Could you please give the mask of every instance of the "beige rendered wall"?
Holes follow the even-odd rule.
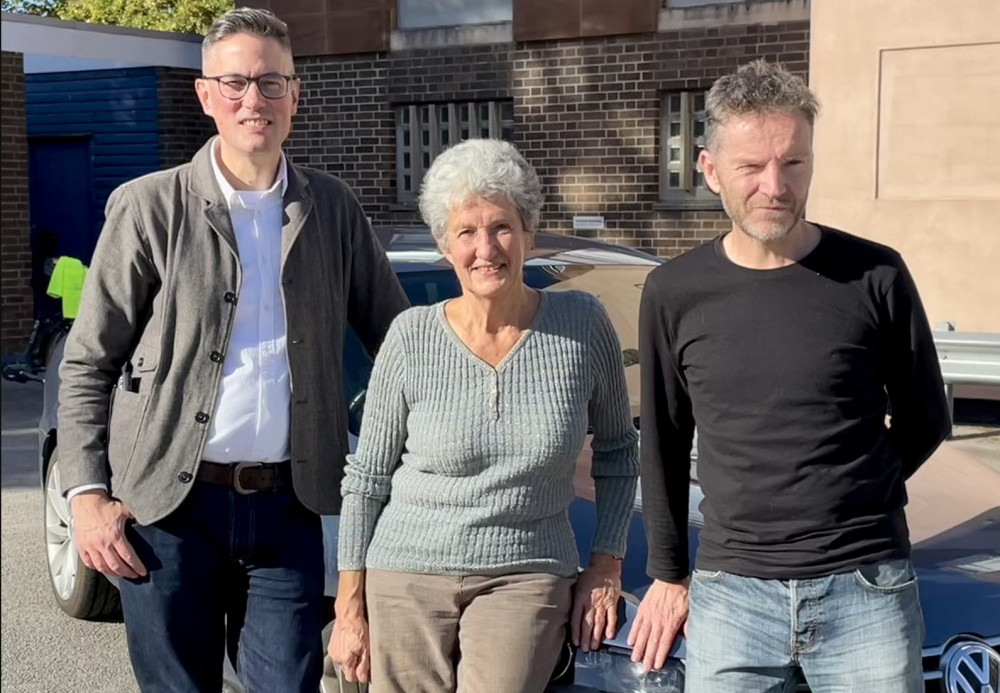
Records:
[[[815,132],[815,173],[807,212],[809,218],[894,247],[901,253],[914,275],[932,325],[949,319],[961,330],[1000,333],[1000,0],[811,0],[810,83],[823,105]]]

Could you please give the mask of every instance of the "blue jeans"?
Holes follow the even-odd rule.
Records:
[[[319,516],[302,507],[291,490],[241,495],[230,487],[197,483],[186,500],[167,518],[148,526],[133,524],[127,535],[150,574],[144,579],[119,581],[129,651],[135,675],[143,693],[218,693],[222,686],[223,659],[227,650],[247,693],[316,693],[322,673],[323,581],[323,543]]]
[[[908,560],[895,560],[817,579],[769,580],[743,577],[723,572],[694,571],[691,581],[686,693],[789,693],[795,690],[799,668],[814,693],[923,693],[921,654],[923,626],[915,574]]]

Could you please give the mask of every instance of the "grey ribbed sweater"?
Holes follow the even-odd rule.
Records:
[[[358,449],[347,461],[339,539],[340,570],[378,570],[457,575],[545,572],[566,577],[574,575],[580,562],[567,510],[575,495],[573,481],[576,461],[591,425],[597,518],[594,552],[623,555],[637,477],[637,434],[632,424],[618,338],[603,307],[595,298],[580,292],[545,292],[531,326],[496,369],[474,355],[457,336],[444,315],[444,304],[413,308],[398,316],[388,333],[373,368]]]

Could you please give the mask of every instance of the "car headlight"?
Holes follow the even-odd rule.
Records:
[[[684,664],[678,659],[669,659],[663,669],[644,674],[640,663],[633,663],[627,654],[606,648],[596,651],[586,652],[578,651],[576,655],[575,685],[587,689],[594,689],[607,693],[684,693]]]

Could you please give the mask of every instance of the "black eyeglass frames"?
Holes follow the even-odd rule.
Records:
[[[250,77],[234,74],[215,76],[202,75],[200,79],[213,80],[219,84],[220,92],[225,98],[236,100],[245,96],[251,84],[256,84],[262,96],[268,99],[281,99],[287,94],[289,85],[292,81],[299,79],[297,75],[286,75],[278,73],[269,73],[255,77]]]

